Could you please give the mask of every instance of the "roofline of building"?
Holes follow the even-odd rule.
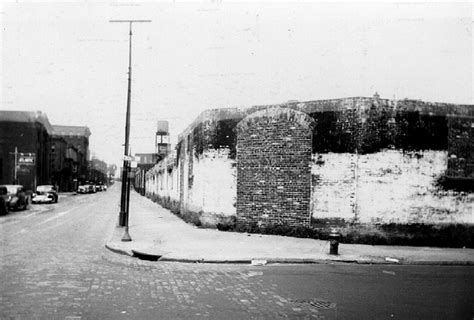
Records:
[[[53,133],[53,135],[60,136],[83,136],[87,138],[90,137],[91,133],[90,129],[86,126],[76,126],[56,125],[52,125]],[[68,129],[71,129],[71,131],[84,131],[84,133],[71,134],[65,133]]]
[[[377,94],[371,97],[365,97],[361,96],[341,98],[303,101],[298,101],[294,100],[282,103],[276,104],[254,105],[249,107],[235,108],[208,109],[200,113],[197,118],[178,135],[178,141],[180,141],[192,131],[197,125],[205,120],[223,120],[243,118],[247,115],[262,109],[273,107],[286,107],[291,108],[308,113],[314,112],[335,111],[357,108],[362,104],[375,102],[395,108],[409,104],[414,110],[424,114],[444,114],[447,116],[474,116],[474,105],[437,102],[429,102],[420,100],[404,98],[405,99],[388,99],[382,98]],[[415,107],[415,105],[422,103],[423,107]]]
[[[13,122],[24,123],[28,122],[29,123],[38,123],[42,125],[48,133],[50,135],[52,135],[53,131],[52,126],[50,123],[46,113],[44,113],[41,111],[31,111],[11,110],[0,110],[0,121]],[[20,120],[22,119],[13,119],[9,120],[9,119],[4,120],[5,118],[1,116],[2,112],[5,116],[5,113],[11,113],[22,114],[27,115],[27,120],[25,121]]]

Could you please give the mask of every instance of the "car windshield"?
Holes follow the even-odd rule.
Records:
[[[7,185],[6,187],[8,191],[8,193],[15,194],[16,194],[17,190],[17,186],[11,185]]]
[[[43,186],[38,186],[37,188],[37,192],[47,192],[52,190],[53,186],[51,185],[41,185]]]

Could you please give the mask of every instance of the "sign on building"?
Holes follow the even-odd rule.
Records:
[[[18,165],[35,165],[35,154],[33,153],[20,153],[18,159]]]

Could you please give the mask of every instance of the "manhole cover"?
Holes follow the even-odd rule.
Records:
[[[332,303],[332,302],[320,299],[313,299],[311,300],[294,300],[293,302],[298,305],[301,306],[310,306],[317,309],[331,309],[336,307],[336,303]]]

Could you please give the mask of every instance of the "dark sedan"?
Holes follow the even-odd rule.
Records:
[[[27,209],[30,202],[30,195],[27,194],[25,188],[21,185],[0,185],[0,197],[2,198],[0,212],[5,213],[11,210]]]

